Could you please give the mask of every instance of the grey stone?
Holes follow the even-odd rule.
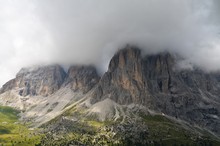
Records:
[[[21,96],[25,96],[29,95],[31,96],[38,95],[47,96],[53,93],[59,89],[63,83],[66,76],[66,74],[62,67],[58,65],[53,65],[49,66],[43,66],[28,68],[22,68],[17,74],[15,79],[13,79],[5,84],[3,86],[1,89],[1,93],[14,89],[18,89]]]

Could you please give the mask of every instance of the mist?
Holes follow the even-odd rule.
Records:
[[[49,64],[58,63],[67,66],[73,64],[91,64],[96,66],[101,73],[106,71],[109,60],[116,51],[127,44],[135,45],[142,49],[143,54],[152,54],[164,51],[169,51],[180,55],[185,58],[184,62],[198,66],[207,71],[216,71],[220,69],[220,8],[220,2],[217,0],[157,0],[113,0],[109,1],[105,0],[29,0],[7,0],[0,0],[0,61],[1,74],[0,79],[0,86],[10,79],[14,77],[19,70],[23,67],[39,64]]]

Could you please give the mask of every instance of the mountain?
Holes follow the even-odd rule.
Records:
[[[186,70],[178,69],[176,65],[177,63],[174,57],[168,53],[164,53],[142,57],[139,49],[131,48],[126,48],[115,55],[110,62],[108,71],[104,74],[92,95],[91,102],[93,104],[101,100],[108,98],[121,105],[138,104],[153,110],[188,122],[194,124],[204,127],[219,135],[220,133],[220,121],[219,119],[220,115],[219,111],[220,99],[219,95],[220,93],[220,83],[219,79],[220,75],[219,73],[206,73],[199,69],[191,70]]]
[[[16,78],[11,80],[4,85],[3,86],[1,90],[1,93],[3,93],[9,90],[14,89],[18,89],[19,91],[19,95],[23,96],[27,96],[28,95],[33,96],[38,95],[47,96],[53,93],[58,90],[64,81],[64,79],[66,75],[64,71],[61,66],[57,65],[53,66],[47,66],[49,67],[41,66],[43,67],[24,68],[22,69],[17,73]]]
[[[23,68],[16,76],[16,78],[9,81],[0,89],[0,104],[6,106],[10,106],[22,111],[20,118],[24,123],[28,122],[30,127],[37,129],[43,129],[44,136],[42,136],[41,145],[176,145],[220,145],[220,72],[208,73],[198,68],[190,69],[181,68],[178,64],[179,59],[178,56],[165,52],[153,55],[145,55],[141,54],[141,50],[135,47],[127,46],[115,54],[110,61],[108,69],[100,78],[94,66],[71,66],[66,73],[60,65],[42,66],[27,68]]]

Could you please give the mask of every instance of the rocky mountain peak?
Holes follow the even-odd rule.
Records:
[[[173,68],[175,64],[174,56],[167,52],[163,52],[155,55],[148,55],[142,58],[141,50],[135,47],[130,46],[126,46],[124,49],[120,50],[114,55],[109,64],[109,68],[107,72],[103,76],[99,84],[99,88],[97,88],[95,93],[97,94],[96,98],[100,97],[101,98],[110,98],[119,103],[122,104],[136,103],[141,104],[150,104],[151,100],[152,92],[157,92],[170,93],[171,86],[172,84],[172,80]],[[96,101],[97,99],[93,100]]]
[[[127,46],[127,47],[121,50],[120,50],[114,55],[109,64],[109,71],[112,71],[118,68],[123,69],[125,69],[127,65],[128,66],[131,64],[129,63],[135,62],[133,63],[139,62],[139,61],[141,58],[141,52],[138,48]]]
[[[110,62],[109,65],[108,71],[103,75],[97,87],[94,92],[95,96],[94,97],[93,102],[95,102],[101,99],[109,98],[121,104],[138,103],[139,103],[143,102],[141,96],[142,94],[146,94],[146,90],[142,90],[146,88],[146,84],[144,78],[142,64],[143,66],[143,61],[141,56],[141,52],[138,48],[129,46],[125,46],[127,47],[123,49],[118,51],[113,57]]]
[[[130,47],[128,47],[124,49],[115,54],[113,58],[111,59],[108,72],[112,74],[114,81],[121,85],[124,89],[129,89],[132,83],[130,82],[134,81],[141,86],[143,86],[143,84],[142,65],[141,51],[139,49]]]
[[[58,65],[52,65],[48,66],[42,66],[27,68],[22,68],[18,73],[15,78],[8,82],[2,87],[1,92],[3,92],[14,89],[19,91],[20,96],[25,96],[29,95],[33,96],[34,95],[38,95],[47,96],[53,93],[58,90],[64,81],[66,74],[62,67]]]
[[[67,76],[67,77],[63,86],[69,86],[72,90],[77,91],[81,91],[85,93],[87,92],[97,84],[100,78],[98,74],[97,73],[96,68],[92,66],[71,66],[68,71]]]

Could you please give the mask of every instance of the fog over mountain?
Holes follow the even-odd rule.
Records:
[[[127,44],[136,45],[142,49],[145,54],[149,54],[156,53],[167,50],[173,53],[178,53],[186,59],[182,64],[186,66],[185,62],[190,62],[208,71],[215,71],[220,69],[220,16],[219,18],[220,2],[217,0],[165,0],[141,0],[137,1],[129,0],[113,0],[109,1],[105,0],[86,0],[82,1],[70,0],[21,0],[17,1],[13,0],[0,0],[0,66],[1,70],[0,85],[13,78],[21,67],[37,64],[46,64],[57,63],[65,65],[72,64],[92,64],[96,65],[100,72],[104,72],[111,57],[117,50]]]

